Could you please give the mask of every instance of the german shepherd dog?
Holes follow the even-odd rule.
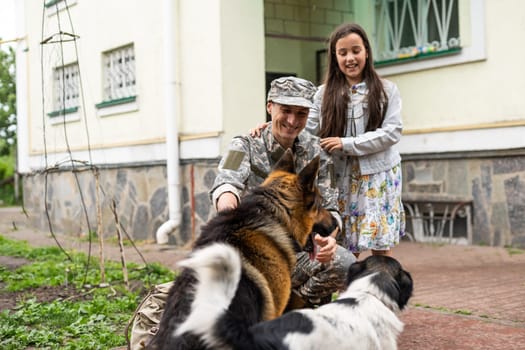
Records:
[[[336,301],[324,305],[316,309],[305,309],[288,312],[278,318],[253,325],[243,323],[242,319],[227,311],[234,295],[242,272],[242,263],[236,251],[229,246],[218,243],[197,251],[179,265],[195,270],[199,280],[192,315],[177,329],[177,334],[192,334],[197,336],[211,349],[290,350],[319,349],[342,350],[362,349],[373,350],[397,350],[397,338],[403,328],[403,324],[398,318],[396,314],[405,307],[412,293],[413,283],[410,273],[404,270],[396,259],[385,256],[371,256],[350,266],[348,273],[347,288]]]
[[[214,310],[228,313],[234,322],[248,326],[280,316],[286,308],[291,292],[291,273],[296,261],[296,253],[304,247],[310,236],[315,223],[317,233],[326,236],[336,228],[337,223],[321,205],[322,199],[316,184],[320,161],[318,156],[296,175],[292,150],[287,150],[262,184],[245,195],[237,208],[219,213],[202,228],[201,234],[194,245],[194,252],[218,243],[225,247],[229,247],[240,263],[235,284],[229,284],[231,271],[227,265],[218,265],[216,270],[208,270],[214,275],[205,277],[196,274],[193,269],[183,268],[169,292],[166,307],[157,332],[147,348],[152,349],[209,349],[206,342],[196,332],[185,332],[186,328],[208,328],[215,319],[209,319],[207,308],[217,306],[222,310]],[[209,279],[218,281],[211,285],[201,283]],[[225,283],[228,292],[225,296]]]

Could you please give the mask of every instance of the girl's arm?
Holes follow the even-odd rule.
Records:
[[[402,118],[401,116],[402,102],[399,90],[395,84],[391,82],[385,82],[389,103],[382,126],[374,131],[366,132],[355,137],[345,137],[341,138],[344,153],[348,155],[359,156],[367,155],[383,151],[399,142],[402,132]]]

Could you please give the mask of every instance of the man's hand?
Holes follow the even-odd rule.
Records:
[[[238,206],[238,202],[237,198],[233,193],[229,192],[224,192],[226,193],[221,194],[218,199],[217,202],[217,211],[219,212],[224,210],[233,209],[237,207]]]
[[[337,245],[335,238],[331,236],[323,237],[317,233],[314,237],[315,243],[319,246],[319,250],[316,255],[317,260],[322,263],[327,263],[331,262],[335,255]]]

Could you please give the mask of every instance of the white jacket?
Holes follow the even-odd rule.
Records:
[[[402,132],[402,120],[401,115],[402,101],[398,88],[392,81],[382,80],[389,102],[383,123],[379,128],[374,131],[365,132],[368,119],[368,104],[366,98],[368,91],[366,83],[362,82],[355,87],[357,91],[353,94],[349,93],[351,97],[347,110],[347,129],[343,138],[342,136],[343,151],[337,151],[332,154],[335,167],[336,179],[342,179],[349,170],[349,156],[355,156],[359,157],[360,171],[362,175],[372,174],[388,170],[392,168],[402,160],[395,146],[399,142]],[[320,117],[321,113],[322,98],[324,91],[324,85],[321,85],[314,97],[314,107],[310,109],[306,129],[315,135],[319,133],[321,121]],[[352,111],[356,129],[356,137],[351,137],[352,117]]]

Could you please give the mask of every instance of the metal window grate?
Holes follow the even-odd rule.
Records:
[[[54,68],[54,105],[53,107],[55,111],[63,111],[69,109],[74,108],[79,106],[79,85],[79,71],[78,64],[74,63],[66,66]]]
[[[442,52],[460,47],[458,3],[454,0],[375,0],[375,45],[374,49],[377,54],[376,61],[381,61],[397,59],[412,58],[416,56]]]
[[[121,48],[105,53],[104,58],[104,100],[109,101],[134,96],[136,95],[135,89],[136,85],[135,62],[134,47],[132,45]]]

